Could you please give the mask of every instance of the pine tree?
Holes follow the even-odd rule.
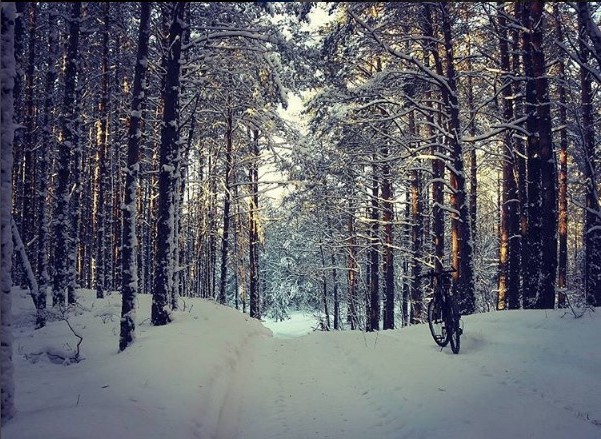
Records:
[[[136,218],[137,208],[138,176],[140,164],[139,150],[142,137],[142,113],[144,102],[146,98],[146,72],[148,64],[148,47],[150,36],[150,19],[152,4],[148,2],[142,2],[141,5],[137,60],[135,68],[133,87],[133,94],[128,131],[128,146],[124,209],[123,214],[122,282],[122,298],[121,321],[119,348],[122,352],[133,340],[135,331],[135,301],[138,290],[137,249]]]
[[[74,255],[73,230],[73,219],[70,209],[71,187],[72,151],[77,148],[77,122],[78,116],[76,112],[76,87],[78,68],[79,33],[80,29],[81,3],[76,2],[71,5],[69,20],[69,32],[65,76],[64,95],[60,119],[61,131],[59,140],[58,173],[58,180],[56,192],[55,223],[55,229],[54,236],[55,242],[53,300],[53,306],[63,306],[65,301],[65,293],[68,287],[73,288],[69,278],[73,273],[75,261]]]
[[[180,144],[179,133],[179,106],[182,38],[183,30],[183,15],[185,8],[185,2],[177,3],[171,2],[166,10],[169,15],[169,31],[164,59],[165,73],[163,95],[163,108],[161,134],[159,172],[159,188],[157,238],[157,271],[153,287],[152,315],[151,319],[153,324],[159,326],[167,324],[171,319],[168,310],[174,292],[172,259],[176,250],[175,224],[176,218],[174,208],[176,193],[176,176],[179,171],[178,154]]]

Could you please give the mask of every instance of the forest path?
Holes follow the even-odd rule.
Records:
[[[403,437],[404,426],[398,413],[391,412],[382,401],[398,401],[398,389],[378,387],[372,376],[359,363],[357,359],[340,342],[345,339],[343,334],[316,333],[305,337],[290,339],[262,339],[251,349],[255,354],[248,358],[247,370],[238,377],[246,376],[245,381],[233,384],[240,390],[232,393],[226,404],[238,407],[239,411],[226,409],[231,412],[220,421],[219,439],[236,437],[241,439],[296,438],[372,438]]]
[[[569,355],[557,357],[554,337],[532,337],[539,324],[548,326],[552,321],[533,322],[521,331],[498,331],[496,319],[490,318],[470,328],[462,339],[462,353],[454,356],[448,347],[441,351],[433,342],[425,325],[400,330],[365,333],[356,331],[316,332],[298,338],[286,339],[266,337],[253,338],[242,354],[222,410],[216,435],[216,439],[302,439],[317,438],[372,439],[485,437],[489,438],[524,437],[570,437],[570,431],[586,432],[582,437],[598,437],[599,429],[591,402],[596,400],[595,386],[575,386],[571,381],[556,378],[566,375],[573,359]],[[587,377],[584,383],[599,375],[587,366],[582,371]],[[541,367],[548,362],[551,355],[556,366],[541,374]],[[563,346],[568,346],[568,335]]]

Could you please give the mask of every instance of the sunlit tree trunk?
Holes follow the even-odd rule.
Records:
[[[506,126],[503,141],[502,168],[502,175],[503,179],[501,197],[500,247],[497,309],[519,309],[520,267],[520,248],[519,219],[520,209],[515,171],[515,155],[514,132]],[[503,122],[509,124],[513,122],[514,116],[512,97],[512,85],[507,32],[507,20],[504,3],[499,1],[498,19],[499,31],[500,65],[502,73],[502,100]]]
[[[567,149],[568,145],[567,114],[567,102],[565,80],[566,82],[565,63],[563,55],[559,58],[558,71],[559,82],[558,86],[559,108],[560,143],[559,158],[559,199],[558,206],[559,210],[558,219],[558,244],[559,248],[558,263],[558,307],[562,308],[566,306],[567,271],[568,241],[568,212],[567,193],[568,189],[567,168]],[[561,16],[558,3],[553,3],[553,13],[556,25],[556,37],[558,42],[562,44],[564,40],[561,20]]]
[[[580,72],[581,97],[582,133],[584,164],[585,188],[585,204],[584,247],[585,255],[584,266],[585,292],[588,303],[597,306],[601,305],[601,210],[599,204],[599,193],[597,189],[596,172],[596,162],[594,122],[592,76],[588,68],[589,51],[586,44],[586,18],[581,9],[578,16],[579,32],[579,56],[581,65]]]
[[[443,94],[449,117],[449,126],[450,130],[449,139],[452,157],[451,161],[452,169],[450,173],[451,197],[451,206],[453,210],[451,217],[451,253],[452,265],[456,270],[453,274],[454,286],[462,314],[469,314],[475,311],[474,275],[473,270],[473,253],[471,228],[464,170],[463,147],[461,140],[461,126],[459,114],[459,105],[457,93],[457,80],[454,61],[453,39],[451,31],[451,20],[447,3],[440,3],[446,62],[446,77],[448,88],[443,87]]]

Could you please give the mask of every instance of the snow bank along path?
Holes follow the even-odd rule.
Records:
[[[53,363],[44,355],[33,355],[51,348],[69,349],[76,341],[63,321],[50,321],[47,327],[34,332],[32,307],[26,294],[15,305],[16,418],[1,429],[3,439],[72,438],[105,439],[109,437],[160,439],[377,438],[601,438],[601,350],[597,341],[601,328],[600,308],[578,320],[560,311],[523,311],[497,312],[466,317],[460,355],[436,347],[424,325],[376,333],[347,332],[313,332],[297,338],[276,338],[260,322],[209,301],[187,299],[186,309],[175,313],[175,322],[160,328],[150,326],[144,316],[149,315],[150,296],[139,296],[139,328],[137,342],[121,354],[116,353],[120,299],[117,294],[98,301],[89,291],[81,291],[81,308],[69,316],[71,323],[83,336],[82,353],[86,360],[69,366]],[[291,321],[287,332],[285,321],[273,331],[281,337],[302,333],[298,319]]]

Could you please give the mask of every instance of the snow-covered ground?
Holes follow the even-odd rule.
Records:
[[[33,308],[28,297],[19,292],[13,303],[17,416],[2,428],[2,439],[213,438],[265,439],[270,438],[376,438],[601,438],[601,308],[576,319],[562,311],[522,311],[498,312],[465,317],[461,354],[453,355],[448,348],[436,348],[425,325],[378,333],[346,332],[312,332],[315,321],[308,315],[294,314],[289,322],[267,322],[272,331],[247,316],[205,300],[186,299],[186,309],[175,313],[175,322],[161,328],[149,325],[150,296],[139,296],[138,338],[124,353],[117,353],[120,301],[118,294],[98,300],[86,290],[81,292],[81,306],[68,320],[82,337],[82,362],[65,365],[40,351],[65,352],[75,348],[77,341],[64,321],[50,321],[45,329],[33,331]]]

